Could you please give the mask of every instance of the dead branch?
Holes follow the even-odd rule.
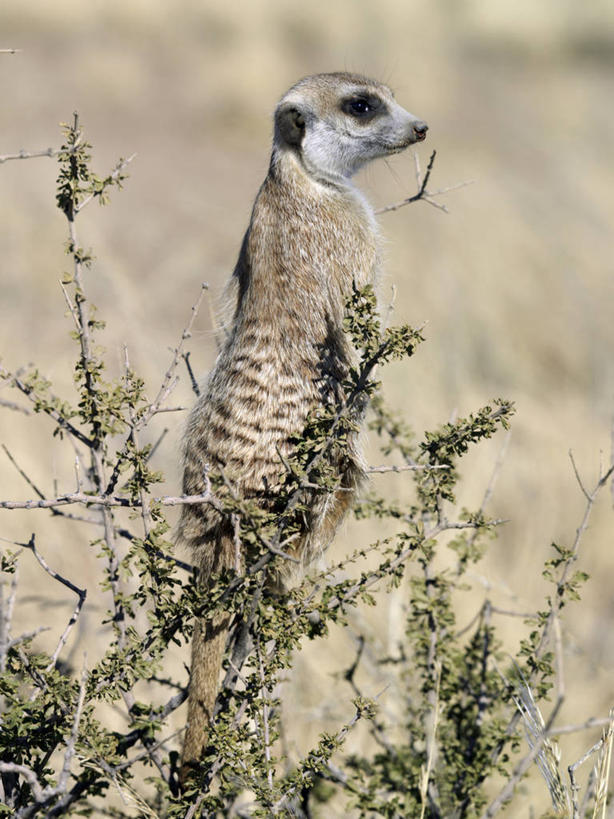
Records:
[[[49,148],[41,151],[29,152],[24,150],[11,154],[0,155],[0,164],[12,160],[28,159],[42,157],[56,157],[59,153],[59,149]]]

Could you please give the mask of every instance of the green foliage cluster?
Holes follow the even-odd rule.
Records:
[[[206,596],[173,551],[164,506],[189,501],[184,498],[155,498],[152,494],[161,476],[151,465],[152,447],[138,440],[168,394],[168,385],[182,353],[179,347],[155,401],[148,401],[143,381],[128,366],[119,381],[106,381],[104,351],[95,343],[96,332],[104,326],[87,300],[85,278],[94,257],[79,245],[75,225],[80,210],[93,198],[105,203],[110,187],[122,185],[124,163],[102,179],[91,172],[89,147],[75,117],[60,153],[57,201],[69,224],[68,253],[74,269],[63,277],[64,292],[75,327],[77,403],[52,395],[52,385],[35,370],[26,376],[2,370],[2,377],[53,422],[53,432],[69,439],[88,460],[79,491],[48,503],[54,514],[63,514],[63,503],[81,503],[95,519],[96,533],[91,542],[101,561],[101,586],[111,602],[106,617],[108,643],[100,660],[79,672],[63,662],[63,645],[85,602],[86,592],[53,572],[42,559],[34,538],[19,551],[4,550],[0,567],[10,603],[2,615],[0,635],[0,697],[3,705],[0,738],[1,815],[21,817],[86,815],[192,817],[255,816],[329,816],[340,804],[357,817],[479,817],[492,795],[493,782],[512,779],[511,759],[519,747],[514,678],[534,687],[538,701],[547,695],[555,675],[549,640],[553,622],[566,602],[576,599],[585,575],[569,570],[578,550],[558,548],[544,570],[556,589],[532,621],[510,671],[486,600],[467,629],[457,628],[455,599],[468,591],[466,571],[480,561],[497,525],[481,508],[454,516],[453,504],[461,459],[470,448],[507,426],[514,407],[502,400],[430,432],[416,443],[409,427],[385,406],[376,368],[412,355],[423,336],[408,326],[382,329],[372,288],[355,289],[348,304],[346,330],[358,356],[347,376],[344,406],[323,407],[310,418],[284,473],[283,485],[272,505],[238,497],[223,475],[210,475],[211,487],[198,502],[213,504],[232,521],[246,557],[245,573],[224,572]],[[402,694],[393,723],[353,680],[361,655],[345,676],[348,682],[347,720],[298,758],[289,758],[280,739],[285,726],[278,687],[306,640],[323,639],[333,623],[345,624],[351,608],[372,604],[377,589],[398,588],[405,594],[404,638],[397,657],[378,660],[392,668]],[[287,557],[284,550],[313,502],[340,487],[334,464],[342,456],[369,403],[369,425],[379,438],[382,451],[414,480],[413,500],[405,505],[372,492],[356,506],[356,516],[386,520],[392,533],[380,541],[360,547],[343,562],[280,595],[271,581]],[[169,670],[168,647],[189,642],[195,616],[207,617],[222,609],[234,613],[223,682],[206,755],[182,794],[177,784],[179,738],[169,731],[169,717],[185,701],[187,678]],[[17,564],[28,551],[79,599],[73,617],[52,656],[34,649],[35,632],[10,636]],[[362,721],[373,741],[373,753],[345,754],[344,739]],[[146,682],[161,679],[172,693],[163,705],[152,705]],[[124,713],[124,729],[109,729],[101,715],[106,702]],[[439,568],[437,553],[447,547],[457,555],[456,568]],[[251,807],[241,813],[237,806],[244,794],[250,793]],[[122,797],[112,808],[107,801],[115,791]]]

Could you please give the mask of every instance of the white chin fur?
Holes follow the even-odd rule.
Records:
[[[325,120],[313,120],[308,127],[301,146],[302,157],[306,167],[311,173],[324,179],[334,180],[347,179],[359,170],[367,162],[394,152],[394,145],[400,150],[408,144],[412,123],[418,120],[399,106],[393,117],[382,121],[381,127],[368,134],[363,130],[353,132],[329,123]]]
[[[359,159],[357,150],[353,148],[350,136],[344,138],[339,132],[322,121],[316,121],[307,131],[303,139],[301,150],[305,165],[311,172],[321,177],[335,179],[350,177],[357,169],[356,163]]]

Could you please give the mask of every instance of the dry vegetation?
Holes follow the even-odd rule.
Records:
[[[77,108],[95,146],[96,166],[110,167],[118,156],[137,152],[126,189],[108,210],[84,212],[80,235],[99,255],[89,294],[109,323],[103,337],[121,369],[125,342],[133,365],[154,389],[203,279],[217,298],[232,267],[254,194],[268,164],[271,109],[282,91],[302,74],[342,67],[388,80],[401,102],[430,123],[423,163],[434,146],[439,154],[431,189],[472,178],[476,183],[448,197],[449,216],[421,203],[381,217],[387,244],[385,298],[394,282],[396,317],[425,328],[428,341],[408,366],[388,369],[385,393],[418,431],[482,404],[497,393],[515,401],[518,411],[489,512],[507,520],[477,584],[501,607],[532,611],[543,595],[541,568],[549,541],[571,542],[584,504],[567,454],[572,448],[581,475],[593,486],[601,460],[609,461],[613,403],[614,275],[611,246],[614,205],[614,74],[614,14],[605,2],[562,9],[556,2],[479,3],[313,2],[300,9],[281,0],[234,5],[209,2],[58,2],[3,0],[0,46],[23,49],[18,55],[0,55],[3,98],[0,154],[59,145],[58,124]],[[65,266],[63,222],[52,201],[56,164],[44,158],[0,165],[0,220],[3,224],[0,350],[7,367],[34,361],[59,389],[71,389],[68,327],[47,319],[64,309],[58,281]],[[559,719],[570,723],[609,713],[614,665],[611,502],[604,495],[596,507],[580,567],[591,574],[581,605],[564,625],[567,696]],[[305,744],[342,715],[320,708],[322,687],[347,699],[346,682],[330,675],[348,667],[356,650],[350,633],[340,631],[300,656],[286,696]],[[43,424],[1,408],[1,440],[46,494],[73,481],[59,440],[50,441]],[[26,542],[34,528],[48,561],[82,587],[95,587],[97,564],[60,521],[39,513],[3,512],[1,537]],[[23,560],[21,582],[23,628],[67,616],[74,602]],[[396,201],[414,190],[413,158],[405,155],[371,170],[360,182],[377,206]],[[376,645],[395,648],[399,595],[381,595],[377,608],[357,615]],[[177,493],[180,417],[173,414],[152,424],[152,439],[169,427],[158,454],[169,494]],[[498,438],[465,463],[461,506],[482,495],[502,442]],[[192,364],[200,374],[210,367],[216,352],[210,316],[202,310],[192,344]],[[70,647],[76,664],[85,647],[95,660],[97,601],[94,594]],[[0,453],[0,498],[21,498],[32,494],[4,453]],[[591,731],[564,740],[564,764],[577,759],[599,735]],[[334,558],[370,534],[369,524],[354,523],[335,543]],[[526,803],[545,810],[549,798],[537,774],[527,785]],[[192,401],[186,378],[174,392],[177,406]],[[500,624],[511,647],[518,639],[516,620]],[[376,691],[366,652],[362,684]]]

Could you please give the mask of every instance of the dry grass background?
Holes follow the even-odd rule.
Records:
[[[614,105],[614,11],[611,4],[518,0],[464,3],[388,0],[315,0],[302,6],[280,0],[254,0],[248,3],[145,0],[2,0],[0,46],[24,49],[15,56],[0,55],[0,154],[59,145],[58,123],[77,109],[94,148],[95,167],[103,173],[121,156],[137,152],[125,189],[106,210],[92,206],[81,216],[81,240],[98,255],[89,290],[109,324],[102,337],[118,369],[127,342],[133,364],[154,391],[204,279],[217,297],[231,272],[255,192],[267,169],[272,108],[282,92],[301,75],[323,70],[352,69],[390,82],[400,102],[430,123],[429,139],[419,150],[423,163],[437,147],[433,189],[471,178],[475,183],[448,196],[449,216],[421,203],[381,218],[386,244],[385,296],[396,285],[396,319],[426,325],[427,342],[411,362],[388,370],[385,393],[418,432],[501,396],[516,401],[518,410],[505,462],[489,512],[510,520],[491,549],[465,618],[487,593],[507,606],[532,611],[545,592],[540,569],[552,539],[569,545],[584,505],[566,454],[571,447],[587,484],[595,483],[600,459],[609,460],[614,396]],[[0,349],[5,367],[35,362],[60,390],[70,390],[73,351],[58,280],[64,267],[65,220],[54,207],[55,162],[45,158],[0,165],[1,280]],[[612,498],[603,496],[585,540],[580,566],[593,576],[565,626],[567,692],[563,722],[606,715],[614,697]],[[339,633],[300,656],[286,698],[296,713],[298,747],[347,714],[348,691],[330,675],[349,665],[354,649],[350,633]],[[80,585],[94,589],[98,569],[87,538],[41,512],[4,512],[0,535],[24,541],[34,529],[48,561]],[[44,491],[73,486],[72,460],[65,443],[48,439],[49,425],[1,410],[0,438]],[[65,621],[73,602],[49,586],[26,554],[22,563],[23,623]],[[358,180],[376,206],[399,200],[415,190],[413,162],[409,153],[374,166]],[[400,599],[380,597],[378,609],[357,615],[379,647],[392,648],[399,633]],[[466,460],[460,503],[478,504],[502,441],[498,439]],[[164,416],[157,428],[171,427],[158,456],[171,492],[178,490],[179,416]],[[194,367],[204,374],[215,358],[210,317],[203,310],[192,345]],[[106,603],[93,597],[72,651],[96,653],[96,607]],[[544,784],[534,780],[509,816],[524,816],[549,804]],[[32,494],[5,459],[0,461],[0,496],[22,499]],[[335,543],[334,556],[370,536],[368,526],[353,524]],[[595,738],[586,733],[563,742],[563,763],[572,762]],[[520,637],[519,622],[500,623],[512,648]],[[367,658],[362,675],[366,694],[375,686]],[[191,402],[188,383],[177,389],[177,403]],[[322,709],[322,688],[332,695]],[[401,479],[389,490],[403,492]]]

